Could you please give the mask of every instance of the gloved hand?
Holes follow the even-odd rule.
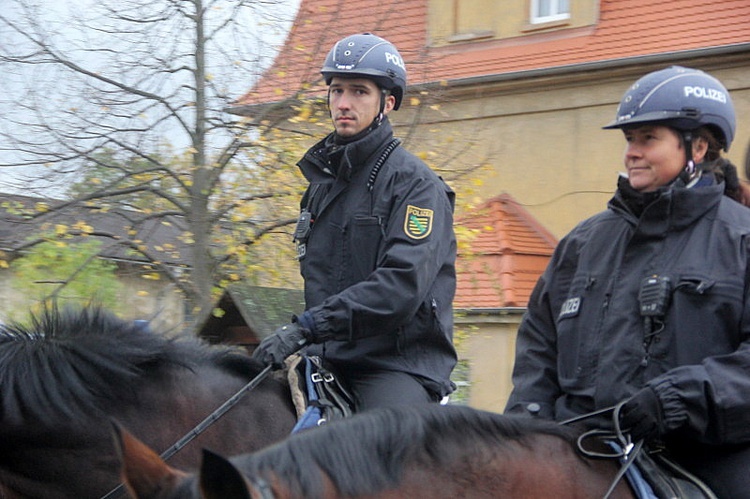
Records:
[[[663,413],[661,403],[657,395],[651,387],[645,387],[636,393],[624,403],[620,410],[619,420],[621,429],[629,432],[633,441],[645,440],[647,441],[659,436],[663,433]]]
[[[272,364],[275,369],[283,368],[284,360],[310,342],[311,332],[296,322],[292,322],[279,328],[271,335],[263,339],[252,355],[253,358],[267,365]]]

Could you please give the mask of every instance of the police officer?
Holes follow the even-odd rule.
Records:
[[[725,185],[715,165],[722,163],[721,149],[728,150],[735,133],[735,113],[729,93],[717,79],[701,71],[676,66],[646,74],[623,95],[614,121],[604,128],[622,130],[627,143],[623,161],[628,173],[621,175],[616,192],[605,211],[585,220],[561,240],[546,270],[535,287],[518,334],[512,393],[505,411],[563,420],[618,406],[619,422],[634,441],[644,441],[651,449],[665,447],[671,458],[709,484],[720,497],[746,497],[750,488],[750,342],[750,210],[725,195]]]
[[[384,406],[440,401],[455,388],[449,378],[457,357],[452,341],[452,302],[455,291],[456,242],[453,227],[454,192],[431,170],[395,140],[387,114],[401,106],[406,86],[405,64],[396,48],[383,38],[367,33],[349,36],[336,43],[326,57],[321,73],[328,87],[328,104],[334,131],[307,151],[298,165],[310,185],[303,196],[295,236],[304,284],[306,310],[260,343],[253,357],[279,367],[285,358],[307,344],[306,354],[320,356],[338,371],[354,394],[358,411]]]

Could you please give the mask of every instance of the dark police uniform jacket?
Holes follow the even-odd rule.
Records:
[[[300,206],[311,214],[311,231],[297,242],[308,316],[313,317],[315,333],[329,340],[308,347],[308,353],[320,355],[335,365],[345,368],[404,371],[417,377],[434,393],[443,397],[454,389],[449,377],[456,362],[456,353],[452,343],[452,302],[455,291],[456,242],[453,227],[454,192],[419,159],[400,147],[395,147],[375,174],[373,168],[393,139],[392,127],[387,119],[361,139],[343,146],[337,174],[330,164],[326,146],[331,136],[312,147],[297,165],[310,183]]]
[[[541,416],[561,420],[612,406],[647,385],[653,388],[661,401],[666,429],[673,439],[713,445],[750,443],[750,210],[723,195],[724,185],[713,182],[703,188],[663,188],[637,218],[623,201],[623,183],[606,210],[581,223],[560,242],[547,269],[536,285],[518,335],[516,362],[513,375],[514,388],[505,411],[525,412],[531,403]],[[657,300],[662,291],[646,293],[639,302],[639,294],[644,278],[655,277],[668,286],[665,304],[650,304],[664,309],[663,317],[653,317],[651,328],[646,323],[650,301]],[[645,335],[656,332],[648,342]]]

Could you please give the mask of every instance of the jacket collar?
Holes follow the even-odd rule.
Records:
[[[383,145],[393,137],[393,131],[391,125],[386,115],[380,125],[358,140],[344,145],[333,145],[334,133],[330,134],[311,148],[298,165],[307,179],[311,181],[320,175],[337,176],[348,181],[354,173],[360,169],[364,168],[374,160],[373,158]],[[335,156],[341,158],[338,167],[334,168],[330,162],[330,151],[334,146],[337,152]]]
[[[690,188],[673,185],[664,187],[652,193],[641,194],[634,191],[630,186],[626,177],[621,177],[618,183],[618,190],[608,204],[609,208],[616,212],[623,214],[638,226],[637,230],[645,235],[657,236],[663,235],[672,230],[680,230],[691,225],[719,204],[723,195],[724,183],[718,183],[711,177],[698,185]],[[639,202],[641,211],[638,213]]]

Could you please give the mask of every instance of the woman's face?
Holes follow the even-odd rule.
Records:
[[[630,128],[623,130],[627,143],[624,155],[624,164],[627,170],[630,185],[636,190],[642,192],[651,192],[669,183],[676,178],[685,166],[686,159],[681,140],[677,132],[671,128],[661,125],[646,125]]]

